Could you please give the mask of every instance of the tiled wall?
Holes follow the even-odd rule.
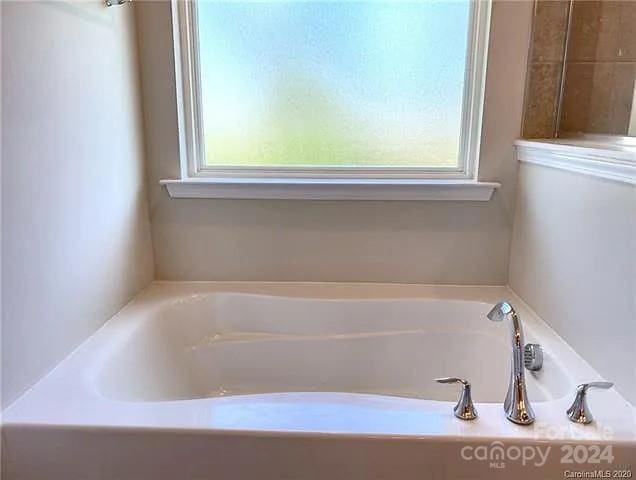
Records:
[[[526,97],[523,136],[527,138],[540,138],[579,132],[623,135],[630,134],[630,118],[635,91],[634,82],[636,75],[636,1],[590,0],[537,0],[536,4]],[[565,73],[561,111],[559,116],[559,96],[563,69]],[[568,18],[570,7],[571,15],[567,55],[565,49]]]
[[[523,129],[523,137],[528,138],[540,138],[553,137],[557,130],[557,115],[564,57],[566,33],[568,24],[569,0],[537,0],[535,4],[532,38],[530,49]]]

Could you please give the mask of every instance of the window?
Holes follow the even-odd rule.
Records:
[[[256,1],[174,0],[175,30],[180,100],[180,121],[183,177],[335,178],[475,179],[480,135],[488,25],[490,5],[488,0],[393,1],[389,0],[260,0]]]

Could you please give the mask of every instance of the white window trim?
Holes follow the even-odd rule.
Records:
[[[491,5],[491,0],[474,0],[471,5],[471,29],[468,40],[468,53],[462,114],[462,133],[459,156],[462,165],[458,168],[394,167],[326,167],[320,168],[278,167],[274,168],[254,167],[201,167],[200,163],[204,157],[203,137],[201,117],[200,79],[198,63],[197,12],[194,0],[172,0],[173,29],[180,157],[180,178],[175,180],[160,180],[174,198],[278,198],[346,199],[449,200],[489,200],[498,183],[477,181],[479,157]]]

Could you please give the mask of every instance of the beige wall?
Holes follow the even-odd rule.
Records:
[[[589,177],[578,174],[536,165],[521,164],[516,212],[511,253],[510,285],[521,297],[606,379],[615,382],[618,389],[632,401],[636,401],[636,267],[636,186]]]
[[[367,281],[441,283],[506,284],[516,166],[512,143],[519,135],[528,41],[532,6],[530,2],[495,2],[486,99],[481,179],[501,181],[505,187],[486,203],[446,202],[354,202],[219,200],[174,200],[156,183],[163,178],[177,178],[179,173],[175,93],[169,3],[146,1],[137,4],[147,149],[151,195],[151,213],[156,273],[158,279]]]
[[[153,277],[152,250],[144,189],[137,59],[132,9],[128,6],[106,9],[101,2],[24,2],[2,2],[2,376],[2,405],[6,406],[101,325]]]

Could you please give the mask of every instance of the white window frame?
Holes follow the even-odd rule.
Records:
[[[431,167],[305,167],[203,166],[205,155],[201,100],[196,0],[172,0],[173,30],[180,158],[180,180],[162,180],[172,197],[249,198],[276,198],[427,199],[488,200],[498,183],[478,182],[477,177],[479,159],[491,6],[491,0],[471,0],[470,23],[467,45],[467,64],[464,87],[459,157],[459,166],[455,168]]]

